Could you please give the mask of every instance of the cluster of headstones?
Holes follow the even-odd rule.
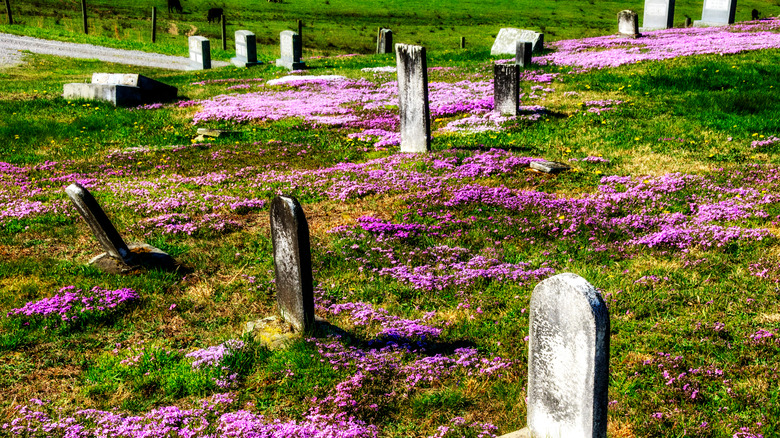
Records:
[[[276,65],[291,70],[300,70],[305,68],[305,63],[301,61],[302,51],[302,43],[300,34],[290,30],[285,30],[280,35],[281,58],[276,60]],[[262,64],[257,58],[256,34],[248,30],[237,30],[235,34],[236,56],[230,59],[232,64],[239,67],[248,67]],[[192,70],[211,69],[210,41],[202,36],[189,36],[189,57]]]
[[[641,36],[640,31],[646,31],[673,28],[675,0],[645,0],[643,23],[643,27],[639,29],[638,20],[638,14],[630,10],[621,11],[618,15],[618,31],[621,35],[635,38]],[[692,23],[696,27],[713,26],[721,26],[734,23],[737,0],[703,0],[702,20],[697,20]],[[690,26],[690,20],[686,20],[686,26]],[[753,15],[755,20],[757,12],[754,10]]]

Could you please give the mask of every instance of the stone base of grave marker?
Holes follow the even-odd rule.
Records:
[[[246,61],[239,57],[233,57],[230,61],[234,66],[239,67],[250,67],[254,66],[261,65],[264,63],[261,61],[252,62]]]
[[[562,163],[549,161],[531,161],[529,168],[546,173],[558,173],[570,169],[570,166]]]
[[[275,65],[278,67],[283,67],[289,70],[293,71],[298,70],[303,70],[307,68],[305,62],[295,62],[290,60],[282,59],[277,59]]]
[[[127,245],[130,252],[127,261],[118,259],[111,256],[107,253],[103,253],[91,259],[88,264],[92,265],[105,272],[115,274],[124,274],[136,271],[142,268],[151,268],[174,269],[176,266],[175,260],[168,254],[157,248],[144,243],[134,243]]]
[[[491,49],[491,55],[516,55],[516,41],[527,41],[532,43],[532,52],[542,52],[544,43],[544,34],[535,31],[513,28],[501,28]]]
[[[80,99],[106,101],[115,106],[135,106],[147,103],[162,102],[173,100],[177,95],[177,88],[154,80],[139,74],[123,74],[93,73],[91,83],[71,83],[63,85],[63,98],[68,99]]]

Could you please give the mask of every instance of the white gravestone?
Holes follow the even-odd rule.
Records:
[[[392,53],[393,47],[393,35],[392,30],[388,29],[380,29],[378,36],[377,45],[377,49],[376,53],[381,54]]]
[[[515,64],[496,64],[494,67],[494,111],[502,115],[517,116],[519,107],[519,76],[520,66]]]
[[[430,151],[430,119],[426,52],[425,47],[401,44],[397,44],[395,47],[396,53],[401,139],[400,151],[405,152],[422,153]]]
[[[532,57],[532,43],[524,41],[517,41],[516,46],[516,56],[515,63],[521,67],[526,68],[531,67]]]
[[[618,13],[618,30],[620,35],[626,37],[635,38],[640,37],[638,25],[638,14],[631,10],[623,10]]]
[[[290,70],[301,70],[306,68],[305,62],[301,62],[302,52],[302,41],[300,35],[293,31],[288,30],[280,33],[280,42],[281,58],[276,60],[276,66],[286,68]]]
[[[237,57],[231,58],[231,63],[236,66],[241,67],[246,67],[258,65],[263,63],[257,61],[256,36],[253,32],[246,30],[239,30],[235,32],[236,56]]]
[[[639,31],[646,31],[671,28],[673,27],[675,0],[645,0],[643,20],[643,26]]]
[[[503,54],[515,55],[516,51],[516,45],[517,41],[522,41],[531,42],[533,52],[539,52],[543,50],[544,40],[544,34],[529,30],[513,28],[502,28],[499,32],[491,49],[491,55],[505,55]]]
[[[188,38],[189,48],[189,55],[191,66],[191,70],[210,69],[211,67],[210,44],[209,40],[202,36],[191,36]]]
[[[734,23],[737,0],[704,0],[703,6],[702,19],[694,21],[693,25],[696,27],[717,26],[721,26]]]

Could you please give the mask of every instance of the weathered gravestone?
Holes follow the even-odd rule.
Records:
[[[426,52],[425,47],[401,44],[395,46],[396,54],[399,104],[401,139],[400,152],[413,152],[418,153],[430,151],[430,119]]]
[[[639,31],[648,31],[652,30],[672,28],[674,16],[675,0],[645,0],[643,20],[643,26]]]
[[[503,115],[510,115],[515,116],[518,114],[519,102],[519,76],[520,66],[511,64],[496,64],[494,67],[494,110]]]
[[[703,6],[702,19],[693,21],[694,27],[719,26],[727,25],[734,23],[737,0],[704,0]]]
[[[377,44],[377,48],[376,53],[381,54],[392,53],[393,49],[393,35],[392,30],[388,29],[380,29],[378,33]]]
[[[280,33],[280,42],[281,58],[276,60],[276,66],[286,68],[290,70],[301,70],[306,68],[305,62],[301,62],[302,50],[302,41],[300,35],[293,31],[287,30]]]
[[[519,39],[516,43],[516,56],[515,63],[521,67],[526,68],[530,66],[532,61],[532,43],[525,41],[521,41]]]
[[[631,10],[624,10],[619,12],[617,16],[618,20],[618,31],[621,36],[635,38],[640,37],[638,23],[638,14]]]
[[[570,166],[562,163],[544,160],[537,161],[532,161],[529,166],[531,169],[546,173],[550,173],[552,174],[561,172],[570,169]]]
[[[106,101],[116,106],[135,106],[146,103],[170,101],[177,97],[177,88],[154,80],[139,74],[131,74],[93,73],[91,83],[71,83],[63,85],[63,98],[68,99],[82,99]]]
[[[189,48],[190,70],[210,69],[211,67],[210,43],[208,39],[202,36],[190,36],[188,39]]]
[[[262,62],[258,62],[257,57],[256,40],[256,36],[253,32],[246,30],[239,30],[235,32],[236,57],[231,58],[231,63],[236,66],[241,67],[248,67],[262,64]]]
[[[309,233],[308,226],[305,215],[299,203],[294,197],[278,196],[272,202],[270,209],[270,218],[272,241],[274,256],[275,279],[278,308],[283,318],[294,327],[296,331],[305,332],[313,329],[314,317],[313,283]]]
[[[175,264],[174,260],[167,254],[162,251],[147,244],[139,243],[127,245],[103,210],[89,191],[78,183],[73,183],[64,190],[80,214],[92,231],[94,236],[106,252],[93,258],[89,263],[93,264],[102,270],[111,273],[123,273],[131,271],[141,266],[153,266],[165,268],[172,268]]]
[[[516,51],[516,41],[522,41],[532,42],[532,52],[542,52],[544,43],[544,34],[529,30],[513,28],[502,28],[499,32],[491,49],[491,55],[501,55],[506,54],[511,55],[515,55]]]

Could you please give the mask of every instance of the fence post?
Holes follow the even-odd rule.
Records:
[[[460,47],[461,49],[465,49],[466,43],[466,39],[465,37],[461,37],[460,43]]]
[[[151,37],[152,43],[156,43],[156,29],[157,11],[156,7],[152,7],[152,28]]]
[[[227,50],[226,31],[226,21],[225,16],[223,13],[221,16],[221,26],[222,50]]]
[[[86,0],[81,0],[82,14],[83,26],[83,30],[85,34],[88,34],[87,10],[86,7]]]
[[[5,5],[8,17],[8,24],[11,25],[13,24],[13,20],[12,15],[10,4],[10,0],[5,0]]]
[[[302,20],[297,20],[297,27],[298,35],[300,35],[301,36],[301,40],[302,42],[302,34],[303,24]]]

